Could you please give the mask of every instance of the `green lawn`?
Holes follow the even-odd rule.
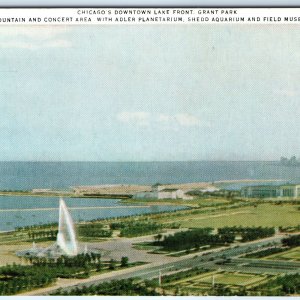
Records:
[[[197,205],[212,206],[219,204],[225,204],[230,202],[230,200],[223,198],[199,198],[194,200],[190,200],[187,202],[193,202],[199,204]]]
[[[251,274],[235,273],[231,273],[227,272],[225,273],[221,273],[214,275],[214,280],[215,284],[229,285],[240,286],[246,286],[252,284],[254,284],[263,280],[267,277],[258,275]],[[199,280],[200,284],[201,282],[211,284],[213,279],[213,275],[202,278],[202,279]]]
[[[283,260],[296,261],[300,261],[300,247],[299,247],[288,250],[284,252],[275,254],[274,254],[264,258],[264,259],[275,260]]]
[[[196,214],[194,215],[188,214],[184,217],[176,219],[176,221],[181,223],[183,227],[212,227],[217,228],[227,226],[260,226],[267,227],[292,226],[299,225],[300,215],[300,211],[297,210],[298,206],[286,204],[282,205],[265,204],[261,204],[256,207],[243,207],[235,209],[221,210],[204,214]]]

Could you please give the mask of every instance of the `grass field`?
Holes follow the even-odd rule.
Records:
[[[205,277],[199,280],[199,282],[201,282],[211,284],[212,282],[213,277],[214,275],[214,280],[215,284],[239,286],[245,286],[252,285],[266,279],[266,276],[250,274],[238,273],[231,273],[225,272],[227,273],[218,273],[218,274]]]
[[[203,214],[188,214],[176,219],[176,222],[180,222],[183,227],[212,227],[217,228],[227,226],[261,226],[265,227],[294,226],[299,225],[300,214],[300,210],[297,210],[298,206],[286,204],[282,205],[266,204],[261,204],[256,207],[252,206],[250,207],[244,207],[224,210],[220,210]]]
[[[244,273],[234,272],[222,272],[216,271],[202,274],[187,278],[172,282],[172,285],[178,287],[185,289],[185,290],[190,289],[199,289],[201,290],[210,288],[214,285],[222,285],[227,286],[233,288],[242,288],[240,287],[251,288],[265,282],[274,276],[262,274],[261,275],[255,274]]]
[[[206,206],[213,206],[219,204],[226,204],[230,202],[230,200],[223,198],[200,198],[200,199],[185,201],[188,202],[194,202],[196,204]]]
[[[298,247],[290,250],[288,250],[284,252],[271,255],[264,258],[264,259],[273,260],[281,260],[296,261],[300,261],[300,247]]]
[[[192,207],[205,207],[214,206],[222,204],[226,204],[225,205],[230,203],[230,199],[220,198],[199,198],[195,197],[195,199],[188,200],[174,199],[165,199],[161,200],[155,199],[127,199],[121,200],[123,204],[124,203],[130,204],[135,203],[141,203],[151,205],[180,205]]]

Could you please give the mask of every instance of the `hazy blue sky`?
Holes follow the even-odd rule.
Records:
[[[282,155],[300,155],[300,143],[299,124],[300,110],[299,99],[300,43],[299,26],[289,25],[197,25],[173,26],[167,25],[89,26],[17,27],[0,25],[0,142],[0,160],[97,160],[101,161],[188,160],[264,160],[277,159]]]

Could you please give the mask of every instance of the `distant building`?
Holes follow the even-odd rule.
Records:
[[[64,190],[58,191],[54,190],[45,188],[46,189],[32,189],[32,193],[37,194],[65,194],[69,193],[66,191],[62,191]]]
[[[287,184],[285,185],[277,185],[272,186],[272,185],[251,186],[245,187],[241,189],[241,196],[247,198],[281,198],[279,197],[286,198],[284,197],[291,198],[295,198],[300,197],[300,184]]]
[[[133,197],[133,198],[138,199],[178,199],[188,200],[193,199],[193,197],[185,194],[184,190],[173,188],[166,188],[163,186],[159,185],[156,185],[152,186],[152,191],[148,192],[142,192],[136,193]]]

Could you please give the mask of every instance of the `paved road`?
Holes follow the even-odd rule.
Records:
[[[94,249],[99,250],[102,254],[102,260],[109,260],[112,258],[116,260],[120,261],[122,256],[127,256],[131,262],[136,261],[149,262],[147,263],[165,262],[163,263],[171,262],[176,260],[176,258],[168,256],[148,253],[147,251],[139,250],[133,248],[134,244],[145,242],[153,242],[154,238],[154,235],[150,235],[144,236],[130,238],[120,237],[106,241],[98,243],[92,243],[87,247],[90,249]],[[170,230],[162,234],[164,235],[174,234],[175,232],[182,231],[182,229],[177,230],[176,229]]]
[[[158,278],[159,271],[163,275],[177,270],[181,270],[194,267],[201,267],[213,270],[220,268],[230,270],[258,273],[262,273],[266,272],[271,273],[281,272],[275,269],[277,268],[255,265],[257,266],[249,264],[249,260],[247,260],[242,264],[241,259],[233,260],[233,264],[221,265],[226,259],[236,257],[247,252],[266,247],[271,243],[274,244],[280,244],[282,236],[278,236],[258,241],[251,242],[238,246],[211,250],[197,255],[193,254],[178,258],[172,258],[173,261],[169,262],[164,261],[158,263],[154,263],[114,272],[95,276],[87,279],[61,285],[62,290],[69,291],[76,287],[88,286],[98,284],[105,281],[117,280],[122,279],[136,277],[144,279]],[[26,295],[45,295],[49,294],[57,289],[57,287],[52,287],[33,292],[26,293]],[[294,270],[300,271],[300,267]],[[157,260],[159,260],[159,256],[157,256]],[[261,262],[258,259],[257,262]]]

